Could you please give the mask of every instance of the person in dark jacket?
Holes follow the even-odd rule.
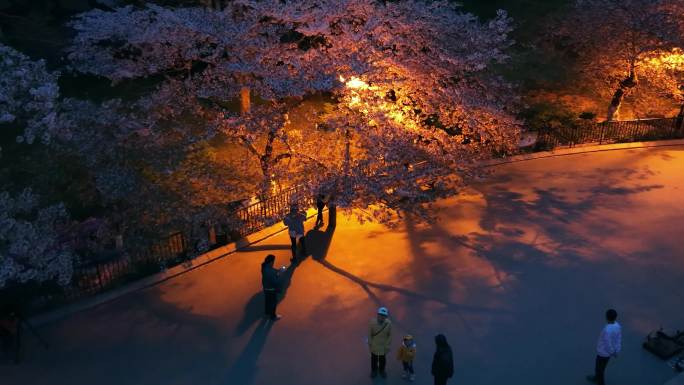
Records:
[[[297,253],[297,242],[301,243],[302,249],[302,254],[306,257],[306,250],[304,222],[306,219],[306,214],[300,211],[297,206],[292,206],[288,215],[283,220],[284,225],[288,227],[288,231],[291,241],[292,258],[291,260],[293,263],[296,259]]]
[[[315,225],[317,228],[323,226],[324,223],[323,218],[323,211],[325,206],[327,202],[327,197],[324,193],[319,193],[316,198],[317,216],[316,223]]]
[[[272,320],[278,320],[283,316],[276,314],[277,298],[281,288],[281,273],[285,271],[284,267],[277,271],[273,266],[275,260],[275,256],[269,253],[264,260],[261,266],[262,282],[265,300],[265,315]]]
[[[446,385],[448,379],[452,377],[454,372],[453,365],[453,358],[452,351],[444,335],[440,334],[435,337],[436,351],[433,357],[432,368],[431,372],[434,377],[434,385]]]

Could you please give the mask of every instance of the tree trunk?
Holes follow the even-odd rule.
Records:
[[[262,172],[263,177],[260,188],[260,194],[262,199],[266,197],[270,194],[270,190],[271,182],[272,178],[270,174],[270,164],[268,160],[263,158],[260,161],[260,165]]]
[[[629,76],[620,82],[618,88],[615,92],[608,108],[607,121],[611,121],[619,119],[619,111],[625,94],[637,85],[636,73],[633,66],[631,67]]]
[[[259,164],[263,177],[259,187],[259,198],[264,199],[269,196],[271,182],[272,178],[270,174],[272,153],[273,153],[273,142],[275,138],[275,132],[271,131],[269,134],[264,153],[259,158]],[[242,115],[250,113],[251,109],[250,88],[248,87],[242,87],[240,91],[240,112]]]
[[[212,247],[217,244],[216,230],[214,225],[212,223],[210,226],[209,224],[208,235],[208,240],[209,246],[213,246]]]
[[[351,188],[351,182],[350,178],[351,170],[351,149],[350,151],[351,133],[348,127],[345,133],[345,149],[344,172],[344,176],[343,193],[346,194],[350,192]]]
[[[240,97],[241,105],[240,103],[241,110],[241,114],[245,114],[250,112],[251,109],[250,90],[248,87],[243,87],[240,92]]]
[[[265,146],[263,155],[260,158],[260,165],[262,172],[263,178],[261,190],[261,194],[264,196],[268,196],[270,192],[271,184],[273,178],[271,174],[271,170],[273,161],[273,150],[273,144],[276,138],[276,131],[273,129],[271,129],[268,134],[267,141]]]
[[[624,90],[622,88],[618,88],[615,92],[608,108],[607,121],[612,121],[619,118],[619,111],[624,94]]]

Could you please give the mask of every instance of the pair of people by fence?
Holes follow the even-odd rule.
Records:
[[[297,259],[299,247],[301,244],[301,252],[303,256],[307,255],[306,239],[305,234],[305,228],[304,223],[307,218],[305,212],[300,210],[297,205],[293,205],[288,213],[283,220],[283,224],[288,228],[288,234],[291,240],[292,262]],[[334,218],[334,204],[331,196],[321,193],[316,196],[317,217],[315,227],[318,228],[324,224],[323,215],[323,211],[326,205],[328,206],[331,211],[329,218],[329,226],[335,227]]]

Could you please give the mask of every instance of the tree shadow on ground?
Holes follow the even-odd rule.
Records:
[[[490,264],[502,283],[508,278],[502,297],[515,311],[510,319],[492,319],[487,338],[493,342],[492,348],[508,359],[491,358],[493,366],[507,365],[515,369],[510,374],[514,377],[522,373],[529,373],[529,383],[544,383],[543,374],[536,367],[557,367],[557,359],[533,353],[544,351],[552,341],[559,344],[558,356],[581,374],[584,367],[591,369],[591,357],[586,357],[584,351],[590,351],[601,323],[601,315],[606,306],[665,309],[670,300],[655,301],[641,290],[624,285],[643,273],[642,268],[623,263],[629,258],[629,252],[619,252],[602,242],[607,238],[620,239],[623,219],[612,214],[629,210],[642,200],[636,196],[666,187],[660,184],[645,181],[652,172],[647,169],[637,172],[626,168],[617,170],[603,170],[586,173],[565,172],[555,176],[579,181],[575,184],[564,181],[559,188],[534,179],[510,181],[511,176],[504,176],[501,182],[487,184],[482,191],[485,199],[478,222],[479,228],[463,234],[455,234],[442,226],[433,226],[415,230],[409,239],[420,244],[411,248],[423,259],[425,255],[422,244],[448,241],[456,248],[461,247]],[[485,372],[476,377],[466,378],[464,382],[497,383],[508,377],[496,372]],[[572,330],[573,339],[559,342],[554,333],[557,328]],[[476,365],[484,358],[472,350],[465,358],[464,364]],[[515,347],[525,346],[526,355],[517,355]],[[642,298],[649,298],[652,303],[636,306]],[[633,330],[625,329],[626,338],[635,338]],[[582,183],[583,178],[591,179],[592,183]]]
[[[416,290],[421,293],[432,293],[433,299],[447,304],[457,283],[453,277],[460,277],[459,295],[468,298],[467,302],[483,306],[492,301],[505,303],[507,308],[518,308],[516,304],[500,300],[510,296],[524,306],[537,300],[535,291],[526,291],[523,297],[517,295],[524,278],[524,288],[549,285],[544,280],[559,273],[570,264],[575,271],[587,270],[604,264],[593,260],[590,266],[573,266],[587,259],[585,248],[593,248],[606,258],[617,259],[623,257],[595,242],[593,236],[613,231],[619,227],[610,217],[603,220],[600,228],[593,230],[591,239],[586,237],[586,233],[574,231],[570,226],[580,222],[599,208],[620,209],[630,202],[630,197],[664,187],[644,180],[653,173],[647,168],[636,170],[624,167],[619,169],[608,169],[590,173],[589,179],[600,182],[585,188],[582,184],[548,185],[531,180],[527,183],[521,182],[522,176],[508,174],[498,175],[483,186],[484,203],[477,222],[479,226],[463,234],[458,234],[445,227],[443,220],[457,218],[463,214],[460,206],[450,206],[440,220],[430,224],[416,223],[408,216],[405,221],[413,261],[410,270]],[[481,286],[486,277],[480,272],[471,275],[452,260],[461,258],[458,249],[466,249],[491,267],[493,281],[498,282],[497,286]],[[411,315],[421,323],[430,308],[422,308],[420,302],[406,302],[414,310]],[[571,171],[558,173],[554,177],[571,181],[587,176],[579,172]],[[471,319],[457,313],[464,326],[469,330]],[[521,191],[515,191],[515,185],[522,186]],[[558,292],[568,291],[563,286]]]
[[[558,326],[572,331],[575,338],[560,345],[559,354],[581,370],[584,362],[583,349],[591,350],[596,325],[600,326],[600,316],[604,306],[627,300],[606,289],[612,283],[606,280],[606,271],[615,269],[609,263],[625,257],[596,241],[620,229],[620,223],[610,212],[628,207],[636,195],[665,187],[659,184],[646,181],[650,171],[636,172],[625,168],[618,171],[591,173],[592,184],[540,183],[536,180],[519,180],[511,175],[504,175],[482,186],[483,203],[478,202],[466,209],[451,204],[440,220],[428,225],[414,223],[410,217],[406,221],[406,228],[413,259],[411,270],[417,290],[448,299],[453,289],[473,304],[501,303],[512,310],[504,317],[478,317],[478,334],[445,324],[446,331],[462,341],[469,337],[475,345],[461,356],[461,365],[479,366],[485,358],[494,366],[512,366],[514,374],[529,373],[530,383],[543,383],[542,372],[535,370],[535,366],[552,367],[558,363],[547,357],[519,353],[520,349],[533,352],[543,352],[550,342],[561,343],[553,333]],[[480,272],[472,275],[452,260],[459,257],[459,249],[488,263],[501,287],[482,290],[479,282],[474,286],[468,279],[484,280]],[[459,234],[442,222],[479,212],[476,225]],[[476,377],[463,378],[464,383],[501,384],[502,372],[489,371]],[[415,323],[422,324],[428,312],[418,302],[407,302]],[[483,342],[483,336],[490,345],[489,351],[498,351],[497,357],[484,357],[476,347]],[[565,172],[561,177],[571,181],[580,178],[580,172]],[[604,209],[600,221],[586,221],[600,209]],[[590,230],[580,224],[587,223],[601,226]],[[455,276],[465,280],[457,290]],[[470,316],[466,320],[459,314],[465,325],[474,323]],[[628,273],[629,269],[620,269],[621,273]],[[434,311],[426,317],[435,317]],[[597,323],[591,322],[595,314]],[[602,258],[591,258],[598,254]]]
[[[453,311],[464,311],[488,313],[506,313],[505,310],[477,306],[463,305],[447,301],[438,297],[424,294],[399,287],[380,283],[376,283],[364,280],[357,276],[334,265],[326,260],[321,260],[316,262],[318,262],[328,269],[348,279],[357,284],[368,293],[369,297],[375,301],[379,305],[381,304],[377,296],[369,289],[377,289],[381,291],[394,292],[399,294],[405,297],[422,301],[430,301],[439,303],[445,306],[446,309]]]
[[[456,305],[448,301],[452,291],[453,278],[450,261],[441,256],[437,257],[432,256],[424,250],[423,243],[432,241],[443,242],[447,232],[436,224],[420,228],[408,215],[405,219],[405,226],[411,251],[412,259],[410,270],[414,276],[413,282],[417,291],[423,293],[432,293],[429,300],[437,302],[445,306],[444,310],[454,313],[466,330],[473,331],[472,327],[464,315],[463,311],[479,310],[480,306]],[[424,322],[427,313],[425,299],[420,296],[409,295],[407,305],[416,310],[412,313],[419,325]],[[493,312],[505,312],[505,310],[489,309]]]
[[[433,301],[441,304],[451,311],[458,311],[463,310],[477,312],[502,312],[500,310],[476,306],[471,306],[452,303],[441,298],[416,292],[396,286],[372,282],[363,279],[333,264],[326,259],[334,231],[334,228],[328,227],[325,232],[318,230],[311,230],[307,235],[307,242],[311,242],[311,248],[313,259],[327,269],[335,273],[344,277],[360,286],[372,301],[378,306],[383,305],[382,300],[370,289],[375,289],[388,292],[394,292],[409,298],[421,301]]]

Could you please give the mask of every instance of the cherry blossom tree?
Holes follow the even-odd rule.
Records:
[[[63,129],[71,133],[70,140],[58,143],[61,151],[79,160],[88,172],[88,176],[98,194],[100,204],[105,211],[102,215],[108,218],[112,236],[122,235],[126,251],[139,251],[157,242],[160,236],[181,230],[194,241],[207,238],[207,224],[228,217],[229,203],[241,197],[248,186],[234,173],[232,164],[218,161],[215,153],[202,138],[201,131],[177,132],[173,127],[148,127],[146,118],[138,114],[140,107],[114,99],[101,104],[71,99],[66,102],[62,118]]]
[[[41,208],[37,198],[29,188],[16,196],[4,191],[0,192],[0,289],[11,283],[18,283],[54,281],[64,285],[70,281],[73,270],[74,253],[64,239],[70,224],[70,219],[62,203]]]
[[[452,192],[472,170],[472,161],[496,151],[506,152],[516,143],[517,123],[511,113],[515,103],[513,88],[492,74],[491,65],[505,61],[510,21],[503,12],[486,24],[443,1],[370,2],[357,0],[280,2],[282,1],[231,1],[222,10],[202,8],[125,7],[109,11],[96,10],[78,16],[71,25],[78,32],[68,55],[76,70],[105,77],[115,82],[149,79],[157,81],[157,88],[139,102],[147,119],[145,124],[152,132],[175,124],[176,130],[205,141],[220,134],[242,145],[250,153],[245,162],[257,164],[262,173],[262,187],[275,183],[304,184],[314,191],[324,185],[337,195],[338,202],[345,206],[369,209],[373,218],[389,218],[389,213],[415,209],[443,193]],[[310,117],[318,123],[319,130],[307,133],[290,124],[290,114],[313,95],[328,95],[327,110]],[[192,134],[187,133],[189,125],[179,124],[184,118],[206,123],[206,128]],[[250,97],[255,100],[254,107],[240,112],[231,103],[241,97],[243,106]]]
[[[25,189],[15,195],[7,191],[0,191],[0,289],[11,283],[20,284],[34,282],[55,281],[64,285],[71,278],[74,256],[73,252],[63,238],[70,221],[69,216],[63,203],[42,205],[30,189]],[[19,144],[31,144],[37,141],[47,144],[64,134],[59,125],[59,89],[57,85],[58,74],[48,71],[44,60],[34,61],[11,47],[0,44],[0,129],[9,130]],[[7,189],[13,183],[7,183],[3,189]]]
[[[681,29],[681,2],[674,0],[578,0],[573,13],[558,31],[572,42],[574,50],[579,54],[586,81],[611,99],[606,114],[607,121],[617,119],[625,96],[637,89],[643,77],[659,74],[658,69],[653,67],[653,59],[666,54],[675,49],[684,47],[684,35]],[[654,78],[648,83],[652,85],[661,78]]]
[[[447,3],[401,2],[383,5],[350,1],[341,6],[336,2],[292,8],[288,23],[305,37],[321,39],[327,43],[321,47],[322,56],[330,58],[341,83],[334,91],[339,102],[327,123],[354,140],[337,163],[330,159],[319,163],[337,165],[336,169],[327,168],[327,173],[342,181],[342,204],[368,209],[371,218],[385,220],[390,212],[413,211],[423,206],[417,203],[454,192],[472,170],[472,162],[478,158],[490,156],[493,149],[505,151],[516,141],[516,123],[506,109],[514,105],[512,89],[496,77],[489,76],[485,70],[492,64],[506,60],[505,49],[508,45],[509,20],[503,12],[487,24],[480,24],[474,16],[458,12]],[[277,4],[270,15],[278,17]],[[289,17],[285,12],[280,12],[281,18]]]
[[[25,55],[8,46],[0,44],[0,130],[12,129],[17,132],[17,141],[31,144],[37,139],[47,144],[57,132],[58,99],[59,91],[57,80],[58,74],[48,71],[44,60],[34,61]]]
[[[674,101],[682,106],[679,112],[684,111],[684,50],[680,48],[676,48],[669,51],[658,52],[645,58],[643,71],[644,75],[648,82],[648,87],[659,97]]]

